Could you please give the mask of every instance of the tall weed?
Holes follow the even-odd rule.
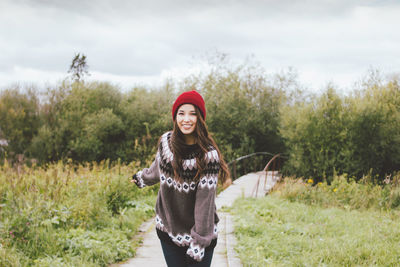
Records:
[[[6,164],[0,166],[0,265],[21,266],[103,266],[130,257],[134,254],[134,245],[129,240],[134,237],[140,224],[146,219],[152,216],[157,187],[152,187],[141,190],[129,182],[131,175],[139,168],[139,163],[126,165],[118,163],[110,166],[109,162],[89,163],[81,165],[66,164],[60,162],[43,167],[21,168],[18,172]]]
[[[347,209],[371,209],[388,210],[399,207],[400,203],[400,187],[397,183],[389,181],[381,185],[370,182],[373,178],[366,176],[358,182],[353,179],[349,178],[345,175],[335,175],[330,185],[326,181],[315,183],[313,179],[303,179],[285,178],[275,189],[274,193],[293,202],[302,202],[308,204],[316,204],[325,207],[339,207]],[[398,174],[393,177],[397,179],[400,174]]]

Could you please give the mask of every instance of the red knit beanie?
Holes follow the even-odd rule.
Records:
[[[206,116],[206,111],[205,104],[204,100],[200,94],[193,90],[194,91],[185,92],[178,96],[178,97],[175,101],[172,108],[172,116],[173,120],[175,120],[175,116],[178,109],[181,105],[186,104],[192,104],[198,107],[204,120],[205,120]]]

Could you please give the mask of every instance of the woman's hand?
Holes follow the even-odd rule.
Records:
[[[135,173],[132,177],[131,181],[129,182],[134,183],[137,185],[135,186],[139,186],[138,183],[137,175]]]

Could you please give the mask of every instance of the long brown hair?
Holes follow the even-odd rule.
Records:
[[[227,165],[216,143],[208,131],[208,128],[197,106],[193,105],[195,109],[197,118],[195,129],[193,133],[195,138],[195,142],[199,147],[201,152],[196,154],[196,158],[197,172],[194,178],[195,182],[199,180],[206,166],[206,160],[205,155],[209,150],[211,145],[217,152],[219,159],[220,167],[218,179],[223,186],[228,186],[231,180],[229,170]],[[183,167],[183,158],[182,160],[183,148],[185,143],[184,139],[184,135],[179,129],[175,115],[172,135],[170,141],[171,149],[173,153],[174,157],[172,162],[172,166],[174,171],[174,176],[178,181],[182,181],[182,179],[178,173],[182,173]]]

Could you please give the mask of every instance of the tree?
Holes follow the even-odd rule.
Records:
[[[90,75],[88,71],[88,67],[86,60],[86,56],[83,54],[78,53],[78,54],[75,55],[70,66],[68,73],[71,73],[71,78],[76,82],[80,82],[83,78],[86,75],[90,76]]]
[[[39,109],[39,100],[36,92],[34,88],[30,89],[24,93],[20,92],[19,88],[14,88],[5,90],[0,93],[0,124],[1,128],[0,133],[0,138],[3,148],[9,156],[20,154],[25,154],[33,137],[36,135],[40,126]]]

